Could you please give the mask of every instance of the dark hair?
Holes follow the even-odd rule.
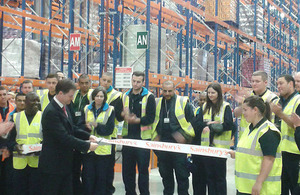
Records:
[[[257,107],[260,113],[269,120],[271,119],[271,111],[270,106],[268,102],[264,102],[264,101],[261,97],[254,95],[255,96],[251,96],[247,97],[244,101],[244,105],[245,104],[251,108]]]
[[[51,73],[47,75],[46,78],[46,79],[51,78],[56,78],[58,81],[59,79],[57,74],[53,74]]]
[[[0,91],[5,90],[6,90],[6,88],[2,86],[0,86]]]
[[[136,77],[142,76],[143,78],[143,82],[145,78],[145,73],[141,71],[134,71],[132,75],[133,76],[138,76]]]
[[[219,83],[212,83],[207,87],[206,91],[210,88],[215,89],[213,90],[217,91],[218,95],[216,104],[213,103],[209,98],[207,92],[206,99],[206,106],[203,112],[204,114],[212,108],[212,115],[214,116],[220,112],[221,107],[223,103],[223,98],[221,86]]]
[[[264,71],[256,71],[251,75],[254,76],[261,76],[262,80],[265,81],[268,79],[268,76],[266,72]]]
[[[33,82],[30,80],[24,80],[22,83],[22,85],[28,83],[32,84],[33,86]]]
[[[280,74],[279,78],[284,78],[289,84],[289,82],[293,82],[293,86],[295,89],[295,80],[294,79],[291,75],[285,74],[281,75]]]
[[[21,96],[25,96],[27,95],[22,92],[20,92],[16,94],[15,99],[16,101],[17,99],[17,97]]]
[[[81,74],[78,79],[79,83],[80,81],[80,79],[89,79],[90,80],[89,76],[86,74]]]
[[[26,101],[30,101],[28,100],[34,97],[38,97],[39,99],[39,96],[34,92],[30,92],[25,95],[26,97]]]
[[[56,88],[55,90],[57,95],[60,91],[64,92],[62,93],[65,94],[69,92],[71,90],[75,90],[77,89],[74,82],[72,80],[68,79],[66,79],[58,81],[57,86],[56,84]]]
[[[106,103],[107,97],[107,93],[105,88],[101,86],[100,86],[96,88],[95,88],[92,93],[91,96],[92,96],[92,100],[94,100],[97,94],[101,91],[102,91],[104,95],[104,99],[103,104]]]

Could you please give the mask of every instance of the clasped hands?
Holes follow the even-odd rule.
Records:
[[[122,111],[121,115],[125,118],[123,119],[129,123],[127,124],[139,124],[140,122],[140,118],[138,118],[135,114],[131,113],[130,112],[127,106],[125,109],[124,107],[124,111]]]

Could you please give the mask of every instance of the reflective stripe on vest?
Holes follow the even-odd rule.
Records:
[[[4,119],[3,120],[1,113],[0,116],[0,122],[4,121],[8,121],[10,113],[14,111],[15,108],[14,105],[8,102],[8,112]]]
[[[175,115],[181,127],[184,131],[186,133],[190,136],[193,137],[195,136],[195,133],[191,123],[186,120],[184,112],[185,107],[188,101],[188,97],[178,96],[176,97],[175,110]],[[163,98],[156,98],[156,111],[155,120],[153,124],[152,140],[154,140],[157,135],[157,133],[156,128],[159,122],[160,118],[160,116],[162,101]]]
[[[235,170],[235,175],[238,177],[247,179],[252,180],[256,180],[258,175],[248,173],[244,173],[236,172]],[[273,182],[277,181],[280,182],[281,180],[281,176],[271,176],[267,177],[265,181]]]
[[[151,139],[152,124],[144,126],[145,125],[140,125],[141,127],[141,138],[144,139]],[[147,103],[149,96],[153,93],[148,92],[148,94],[143,97],[142,100],[141,117],[141,118],[145,116],[146,116],[146,111]],[[125,94],[124,94],[122,98],[123,106],[125,108],[129,108],[129,96]],[[124,120],[122,132],[122,136],[127,136],[128,134],[128,123],[125,121]]]
[[[255,183],[257,178],[260,173],[261,169],[261,165],[264,157],[260,145],[259,140],[266,132],[271,131],[276,131],[280,136],[280,131],[269,121],[265,121],[261,126],[255,129],[249,134],[250,131],[248,126],[245,131],[240,140],[237,147],[236,154],[235,171],[236,187],[239,192],[244,193],[250,193],[251,195],[252,188]],[[281,190],[281,176],[282,164],[280,144],[277,149],[275,160],[271,170],[268,176],[264,182],[261,189],[260,194],[264,195],[275,194],[280,194]]]
[[[230,148],[231,133],[232,131],[231,130],[227,131],[224,131],[220,136],[214,135],[214,139],[213,142],[215,145],[215,147],[222,148]],[[223,104],[221,106],[220,111],[218,114],[214,116],[214,121],[218,121],[221,123],[225,122],[224,121],[224,117],[226,106],[230,106],[228,105],[230,104],[224,101],[223,100]],[[209,146],[209,133],[203,134],[202,132],[201,139],[201,145],[204,146]],[[205,122],[210,122],[212,118],[212,111],[210,110],[208,110],[203,116]],[[204,109],[202,110],[204,111],[206,106],[206,102],[203,106]]]
[[[111,91],[107,93],[107,103],[109,104],[118,98],[122,96],[122,93],[114,89],[111,90]],[[114,130],[112,136],[114,138],[116,138],[117,137],[118,129],[119,122],[115,116],[115,122],[114,120],[115,125]]]
[[[50,102],[49,98],[48,97],[48,93],[46,93],[41,97],[40,101],[41,105],[41,110],[43,111],[47,106]]]
[[[107,122],[114,108],[112,107],[114,106],[109,106],[109,107],[106,111],[102,111],[98,116],[96,120],[95,119],[94,114],[92,110],[88,109],[88,105],[87,105],[84,110],[86,123],[91,122],[96,122],[101,124],[102,125],[106,125]],[[98,155],[110,155],[112,146],[110,145],[101,145],[103,146],[98,146],[96,150],[93,152]],[[102,136],[98,135],[94,128],[92,126],[92,130],[91,134],[101,138],[110,139],[111,139],[111,135],[107,136]]]
[[[283,151],[296,154],[300,154],[299,150],[295,142],[294,134],[295,130],[293,127],[288,126],[288,125],[283,119],[281,122],[282,144],[282,151]],[[289,116],[293,113],[295,113],[298,106],[300,102],[300,96],[299,94],[295,94],[290,100],[283,110],[283,113]]]
[[[16,142],[19,144],[37,144],[41,143],[42,139],[42,127],[41,123],[42,113],[41,111],[38,111],[29,125],[28,122],[25,112],[26,111],[22,111],[13,115],[16,129]],[[37,156],[28,156],[20,155],[16,152],[14,152],[13,161],[13,165],[14,169],[24,169],[27,165],[31,167],[36,168],[38,167],[38,161],[39,157]]]

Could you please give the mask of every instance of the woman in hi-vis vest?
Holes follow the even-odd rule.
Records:
[[[83,156],[83,168],[82,175],[84,190],[84,194],[103,195],[109,195],[113,193],[107,188],[113,184],[108,185],[108,175],[112,174],[107,171],[112,171],[109,167],[109,163],[111,163],[110,156],[112,153],[112,145],[101,145],[93,152],[89,152]],[[107,97],[106,89],[102,87],[97,87],[92,93],[92,98],[93,102],[89,105],[84,108],[84,113],[81,118],[80,124],[86,127],[86,130],[90,132],[92,136],[93,135],[100,138],[111,139],[114,128],[115,111],[113,106],[110,106],[106,103]]]
[[[223,100],[223,96],[221,87],[219,83],[211,83],[207,88],[207,100],[204,104],[202,108],[203,118],[204,127],[201,136],[201,145],[229,149],[230,145],[231,135],[233,127],[233,123],[232,110],[229,104]],[[204,157],[203,160],[204,168],[206,172],[208,191],[208,195],[227,195],[226,169],[226,159],[219,158],[213,157]]]
[[[263,99],[257,96],[250,96],[244,100],[243,107],[243,113],[247,122],[250,124],[245,130],[238,143],[236,152],[230,152],[232,158],[235,158],[235,182],[238,195],[246,194],[259,195],[277,195],[281,194],[281,181],[282,163],[280,146],[281,136],[280,132],[272,122],[270,122],[270,108],[269,103],[263,101]]]

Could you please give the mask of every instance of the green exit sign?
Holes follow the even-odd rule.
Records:
[[[147,49],[148,35],[148,33],[146,32],[137,32],[137,49]]]

